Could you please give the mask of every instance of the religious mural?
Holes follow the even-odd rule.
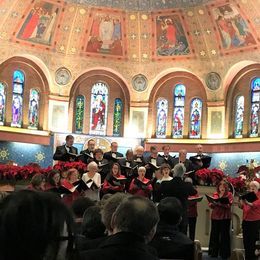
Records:
[[[155,17],[156,26],[155,39],[156,43],[155,50],[157,56],[176,56],[189,55],[191,52],[190,46],[187,37],[185,33],[185,29],[179,15],[159,15]]]
[[[47,1],[36,1],[27,15],[17,35],[18,39],[30,42],[42,44],[47,45],[52,45],[55,30],[57,23],[58,18],[60,11],[60,6]]]
[[[108,98],[108,88],[105,83],[99,82],[92,87],[91,98],[91,110],[90,108],[91,113],[90,118],[90,134],[99,135],[106,135],[107,123],[107,118]]]
[[[225,4],[212,9],[213,15],[220,37],[221,41],[221,45],[224,50],[230,50],[242,47],[251,46],[256,44],[253,34],[252,29],[248,23],[246,18],[242,14],[240,10],[233,4]]]
[[[108,11],[93,11],[90,20],[88,24],[89,32],[86,41],[87,43],[85,48],[85,52],[95,54],[122,56],[124,55],[123,28],[123,24],[124,20],[122,14],[123,13]]]

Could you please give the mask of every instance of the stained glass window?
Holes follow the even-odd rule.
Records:
[[[4,83],[0,82],[0,125],[4,125],[5,117],[5,113],[6,97],[6,85]]]
[[[80,95],[76,98],[76,105],[75,122],[75,129],[76,133],[82,133],[83,131],[84,112],[85,108],[85,101],[84,96]]]
[[[116,98],[115,100],[114,107],[114,112],[113,129],[113,136],[121,136],[122,134],[122,123],[123,105],[122,100],[120,98]]]
[[[182,84],[177,84],[174,91],[174,103],[173,122],[173,132],[172,134],[173,138],[181,138],[183,137],[184,123],[184,109],[185,103],[186,87]]]
[[[159,98],[157,101],[157,115],[156,132],[156,137],[159,138],[166,138],[167,124],[168,106],[168,101],[165,99]]]
[[[22,111],[23,101],[24,81],[24,75],[22,71],[18,70],[15,70],[13,74],[13,89],[12,108],[12,119],[11,126],[20,127],[22,126]]]
[[[189,137],[192,138],[200,138],[201,136],[201,127],[202,109],[202,101],[198,98],[194,98],[191,102],[190,122],[190,130]]]
[[[236,99],[235,116],[235,129],[234,134],[235,138],[241,138],[242,136],[243,130],[244,112],[244,96],[238,96]]]
[[[29,106],[29,124],[28,128],[31,129],[38,129],[39,119],[39,99],[40,101],[39,91],[35,89],[31,89],[30,91]]]
[[[259,115],[259,111],[260,93],[260,78],[258,77],[253,80],[251,84],[251,108],[250,119],[251,117],[250,124],[250,137],[254,137],[258,136]]]
[[[95,83],[92,88],[91,97],[91,107],[90,112],[91,110],[90,117],[90,134],[100,135],[104,135],[106,134],[107,124],[107,118],[108,98],[108,88],[106,84],[101,82]]]

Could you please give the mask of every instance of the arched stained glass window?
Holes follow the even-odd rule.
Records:
[[[0,125],[4,125],[5,118],[5,114],[6,100],[6,84],[2,82],[0,82]]]
[[[13,90],[12,109],[12,119],[11,126],[20,127],[22,126],[22,111],[23,101],[24,81],[24,75],[22,71],[18,70],[15,70],[13,74]]]
[[[107,124],[107,118],[108,98],[108,88],[106,84],[101,82],[95,83],[92,88],[91,97],[91,107],[90,112],[91,110],[90,119],[90,134],[100,135],[104,135],[106,134]]]
[[[194,98],[191,102],[190,122],[190,130],[189,137],[192,138],[200,138],[201,136],[201,127],[202,109],[202,103],[201,99],[197,98]]]
[[[250,119],[251,117],[250,124],[250,137],[254,137],[258,136],[259,115],[259,111],[260,93],[260,78],[258,77],[253,80],[251,84],[251,114]]]
[[[243,133],[243,129],[244,113],[244,96],[239,96],[236,98],[235,113],[235,126],[234,137],[237,138],[241,138]]]
[[[83,131],[84,112],[85,108],[85,101],[84,96],[80,95],[76,97],[76,105],[75,103],[76,108],[75,117],[75,129],[76,133],[82,133]]]
[[[113,136],[121,136],[122,134],[122,123],[123,105],[122,100],[120,98],[116,98],[115,101],[114,106],[114,110],[113,127]]]
[[[31,89],[30,91],[29,106],[29,124],[28,128],[31,129],[38,129],[39,119],[39,102],[40,100],[39,91],[35,89]]]
[[[168,101],[166,99],[160,98],[157,101],[157,114],[156,131],[156,137],[159,138],[166,138],[167,126],[168,105]]]
[[[184,109],[185,103],[186,87],[182,84],[177,84],[174,91],[174,103],[173,122],[173,132],[172,134],[173,138],[181,138],[183,137],[184,123]]]

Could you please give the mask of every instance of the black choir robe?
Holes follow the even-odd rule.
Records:
[[[78,159],[75,157],[74,159],[73,156],[70,154],[69,154],[66,148],[66,145],[61,145],[63,146],[58,146],[57,145],[56,150],[53,156],[53,160],[66,161],[70,161],[71,157],[74,160]],[[70,153],[77,155],[78,155],[78,151],[76,147],[72,146],[71,149]]]

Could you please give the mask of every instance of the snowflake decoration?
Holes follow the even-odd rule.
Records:
[[[35,154],[35,158],[37,162],[42,162],[45,158],[45,154],[42,152],[38,152]]]
[[[222,159],[219,163],[219,167],[223,172],[227,167],[227,162],[223,160]]]
[[[0,159],[5,160],[7,160],[8,159],[10,154],[9,153],[8,149],[7,148],[4,148],[0,149]]]

